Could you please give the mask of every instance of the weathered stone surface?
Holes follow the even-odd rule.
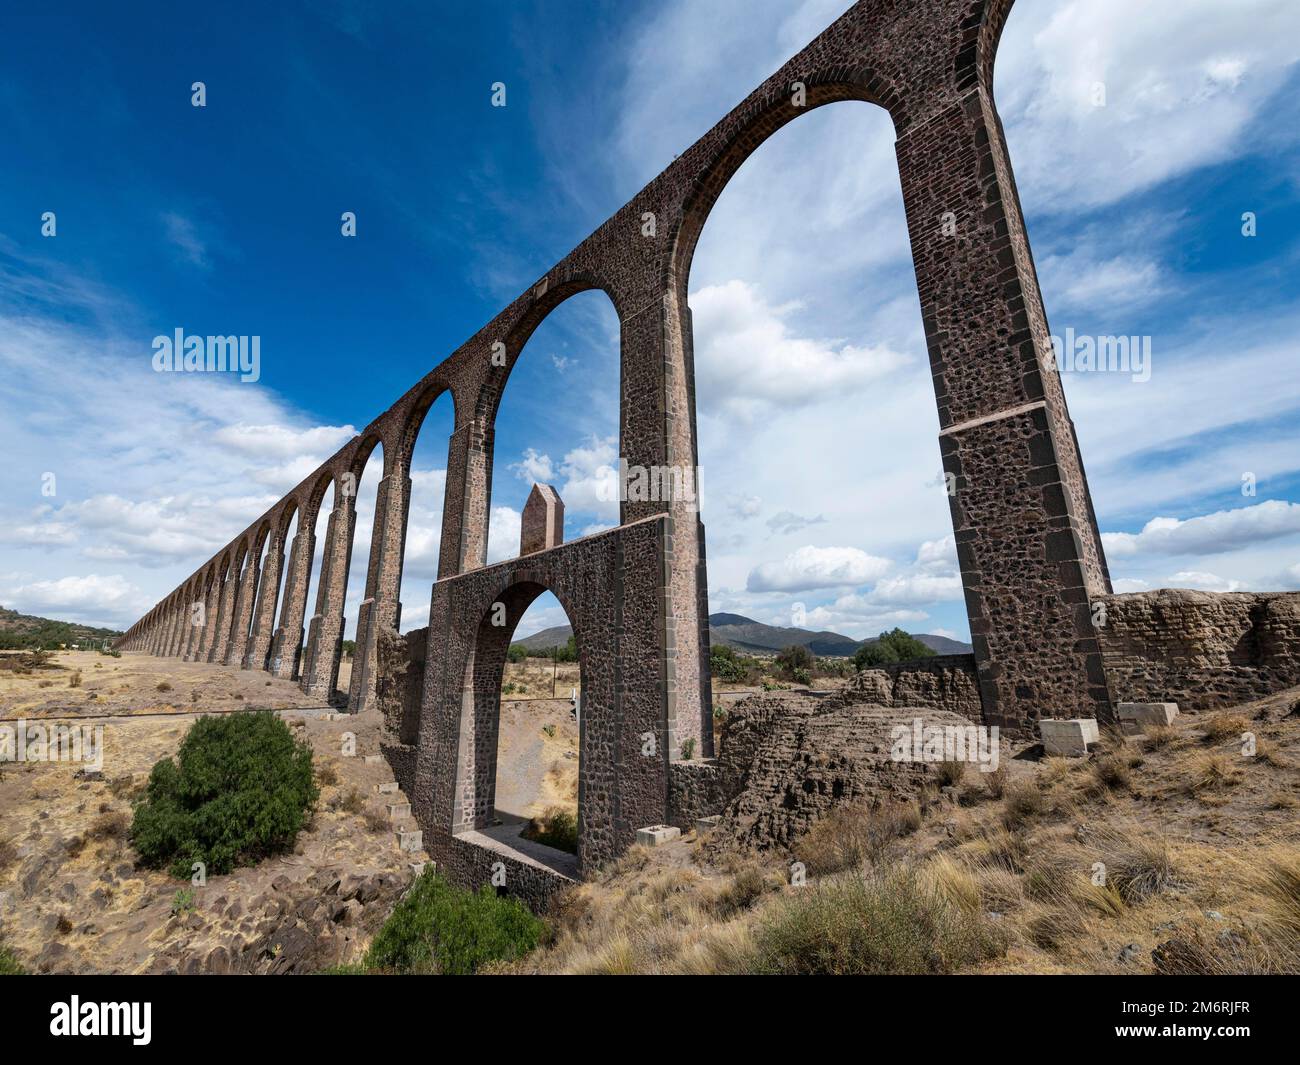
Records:
[[[936,763],[893,760],[893,729],[921,720],[926,726],[971,728],[971,722],[953,713],[919,708],[889,708],[862,702],[858,693],[848,691],[819,700],[789,694],[754,696],[736,703],[729,715],[718,762],[722,788],[729,798],[718,830],[725,839],[762,849],[789,845],[835,805],[851,802],[872,805],[917,800],[936,779]]]
[[[1095,719],[1049,719],[1043,718],[1038,723],[1045,754],[1050,756],[1065,757],[1083,757],[1087,755],[1089,743],[1099,743],[1100,735],[1098,725]]]
[[[550,485],[534,484],[522,512],[520,551],[521,556],[555,547],[564,542],[564,505],[557,491]]]
[[[1204,710],[1248,701],[1300,683],[1300,593],[1210,593],[1191,590],[1164,589],[1156,591],[1103,596],[1104,619],[1098,627],[1106,669],[1117,698],[1136,702],[1175,702],[1182,710]]]
[[[661,824],[649,826],[637,829],[635,839],[636,844],[646,846],[658,846],[672,841],[681,837],[681,829],[675,826]]]

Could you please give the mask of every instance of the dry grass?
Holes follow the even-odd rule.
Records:
[[[1238,738],[1250,729],[1249,723],[1243,715],[1234,712],[1223,711],[1210,715],[1201,725],[1203,737],[1207,743],[1219,743]]]
[[[879,807],[851,804],[835,808],[818,822],[799,840],[794,849],[796,858],[804,864],[811,875],[822,876],[867,864],[879,864],[896,841],[917,831],[923,821],[917,804],[892,804]]]

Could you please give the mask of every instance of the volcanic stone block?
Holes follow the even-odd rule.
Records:
[[[1167,726],[1179,715],[1178,704],[1174,702],[1119,702],[1118,707],[1118,714],[1121,724],[1126,732],[1144,732],[1153,726]]]
[[[557,546],[564,541],[564,505],[557,491],[550,485],[534,484],[522,513],[520,555],[528,555]]]
[[[648,846],[657,846],[668,842],[681,836],[681,831],[678,827],[661,824],[638,829],[636,833],[636,843]]]
[[[1082,757],[1086,755],[1088,744],[1099,742],[1099,729],[1095,719],[1073,719],[1065,720],[1043,719],[1038,722],[1045,753],[1049,755],[1069,757]]]

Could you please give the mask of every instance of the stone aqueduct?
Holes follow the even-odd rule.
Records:
[[[1114,718],[1090,603],[1111,588],[1076,438],[1059,377],[1050,360],[1049,330],[991,82],[998,41],[1013,0],[860,0],[577,247],[322,466],[128,630],[120,648],[270,671],[327,700],[335,689],[339,669],[357,484],[374,446],[382,444],[383,463],[348,702],[353,713],[375,705],[378,632],[398,628],[412,451],[425,414],[444,392],[453,402],[438,578],[432,589],[420,718],[415,729],[412,803],[435,852],[492,817],[497,709],[502,666],[514,624],[537,594],[550,589],[565,606],[578,636],[584,699],[580,744],[580,866],[598,864],[630,844],[637,827],[665,821],[671,766],[687,751],[712,754],[704,529],[692,500],[626,501],[615,529],[486,566],[494,419],[514,362],[534,329],[559,304],[581,290],[600,288],[611,298],[621,323],[620,455],[633,467],[697,467],[692,333],[686,288],[694,246],[716,197],[751,152],[776,130],[812,108],[840,100],[865,101],[888,109],[897,134],[896,149],[939,417],[942,466],[956,488],[950,505],[986,723],[1028,731],[1040,715]],[[331,484],[334,489],[315,604],[307,600],[318,511]],[[506,605],[507,625],[489,623],[494,603]],[[646,733],[656,738],[653,757],[644,755]],[[298,533],[285,543],[295,513]]]

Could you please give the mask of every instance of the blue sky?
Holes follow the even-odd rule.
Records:
[[[221,9],[45,3],[5,14],[0,48],[0,423],[0,605],[125,627],[489,319],[847,6],[842,0],[572,3],[225,6]],[[1287,0],[1244,0],[1229,12],[1210,0],[1041,0],[1012,11],[995,85],[1054,333],[1150,336],[1151,379],[1116,373],[1067,373],[1066,385],[1117,587],[1300,588],[1300,378],[1296,355],[1300,242],[1300,12]],[[812,626],[865,636],[892,626],[967,637],[938,460],[938,432],[887,114],[848,102],[813,111],[763,144],[723,193],[702,234],[689,285],[695,318],[704,521],[708,527],[711,607],[788,625],[801,603]],[[497,427],[490,557],[517,552],[519,511],[533,479],[554,482],[567,502],[569,537],[615,521],[599,490],[617,464],[617,320],[605,296],[588,292],[565,303],[538,329],[510,383]],[[436,560],[449,415],[444,402],[431,413],[416,452],[403,627],[423,624]],[[174,331],[261,336],[259,382],[152,373],[151,339]],[[361,596],[375,473],[363,477],[348,618]],[[542,601],[520,631],[563,621],[556,603]],[[342,212],[356,212],[357,237],[340,235]],[[192,82],[206,83],[207,107],[191,107]],[[506,83],[507,107],[490,106],[496,81]],[[1242,236],[1243,213],[1256,214],[1258,236]],[[56,213],[57,236],[41,236],[45,211]]]

